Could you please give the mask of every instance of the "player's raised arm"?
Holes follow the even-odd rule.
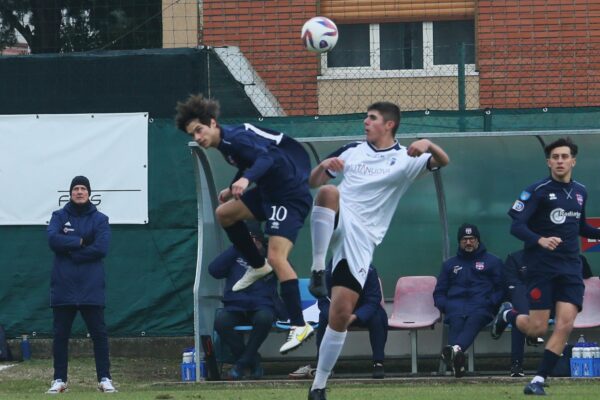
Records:
[[[446,153],[442,148],[431,141],[427,139],[421,139],[414,142],[408,147],[407,152],[409,156],[417,157],[424,153],[430,153],[432,156],[430,163],[430,168],[434,168],[443,167],[449,164],[450,160],[448,155]]]
[[[330,172],[338,172],[343,170],[344,165],[344,161],[337,157],[332,157],[324,160],[312,170],[309,180],[309,185],[314,188],[321,186],[326,183],[332,178],[334,177]]]

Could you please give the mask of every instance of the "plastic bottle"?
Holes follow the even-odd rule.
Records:
[[[577,344],[585,344],[586,342],[586,340],[583,334],[581,334],[578,339],[577,342]],[[583,348],[583,345],[582,346]]]
[[[572,349],[572,358],[576,359],[581,358],[582,358],[582,350],[583,350],[579,343],[577,343]]]
[[[30,343],[28,339],[28,335],[22,335],[22,339],[20,345],[23,360],[26,361],[31,359],[31,350]]]

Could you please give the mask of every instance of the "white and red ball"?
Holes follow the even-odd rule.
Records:
[[[322,53],[332,50],[336,44],[338,39],[338,29],[334,22],[325,17],[318,16],[312,18],[305,22],[302,28],[301,37],[306,49],[313,52]]]

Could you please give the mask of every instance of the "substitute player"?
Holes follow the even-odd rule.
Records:
[[[527,287],[530,306],[529,316],[522,311],[513,309],[511,303],[503,303],[492,325],[492,337],[499,338],[509,322],[529,337],[543,336],[547,330],[551,309],[555,306],[555,327],[547,343],[541,363],[535,377],[524,389],[525,394],[544,395],[544,381],[557,363],[572,330],[574,321],[582,306],[584,287],[582,276],[582,264],[579,255],[579,236],[600,239],[600,231],[586,223],[585,212],[587,193],[585,186],[572,180],[572,171],[576,164],[577,146],[568,138],[561,138],[546,146],[544,150],[551,176],[529,186],[522,192],[509,211],[512,220],[511,233],[524,242],[523,262],[527,267]]]
[[[220,151],[228,163],[239,168],[231,185],[219,192],[219,205],[216,210],[216,217],[231,241],[251,266],[233,287],[233,291],[242,290],[274,270],[280,282],[281,294],[287,309],[292,327],[287,340],[279,350],[284,354],[298,347],[313,334],[313,329],[303,318],[297,275],[288,261],[288,255],[310,209],[312,200],[308,184],[310,161],[307,153],[299,143],[282,133],[246,124],[231,126],[219,125],[217,121],[219,110],[219,103],[199,95],[192,95],[184,102],[177,103],[176,126],[188,134],[204,149],[215,148]],[[266,220],[265,232],[269,235],[267,262],[259,253],[251,238],[244,220],[249,219]],[[254,183],[254,187],[247,189]]]
[[[332,154],[312,170],[309,182],[312,187],[322,186],[339,172],[343,173],[343,178],[339,186],[327,185],[321,187],[316,197],[311,217],[313,260],[311,283],[311,292],[321,295],[325,285],[323,281],[326,253],[331,240],[333,257],[331,301],[328,324],[320,347],[316,375],[309,393],[309,399],[325,399],[325,385],[344,344],[347,328],[365,282],[375,247],[381,242],[387,230],[399,200],[415,179],[423,175],[427,171],[447,165],[450,159],[440,147],[425,139],[415,141],[407,148],[400,145],[394,137],[400,121],[400,109],[393,103],[381,102],[370,105],[364,122],[366,141],[348,144]]]

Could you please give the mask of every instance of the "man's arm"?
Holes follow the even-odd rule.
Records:
[[[435,306],[439,309],[441,313],[445,313],[445,309],[447,300],[448,280],[448,273],[446,269],[446,262],[442,266],[439,276],[438,275],[436,286],[433,293],[434,302]]]
[[[503,276],[504,266],[501,260],[497,259],[493,269],[493,273],[492,277],[494,289],[492,294],[491,299],[494,305],[495,306],[499,305],[502,300],[505,296],[505,289],[503,284],[504,282]]]
[[[232,246],[218,256],[210,263],[208,267],[208,271],[210,275],[217,279],[222,279],[227,277],[231,268],[236,262],[236,258],[240,256],[240,253],[236,250],[234,246]]]
[[[362,304],[354,310],[354,314],[357,320],[364,324],[375,314],[376,310],[381,304],[382,295],[377,274],[371,270],[368,275],[363,289],[363,293],[361,294]]]
[[[414,142],[409,146],[407,150],[407,154],[412,157],[417,157],[425,153],[430,153],[432,157],[428,166],[432,169],[443,167],[449,164],[450,160],[448,155],[446,153],[442,148],[431,141],[427,139],[422,139]]]
[[[337,172],[342,171],[344,166],[344,161],[337,157],[332,157],[324,160],[312,170],[310,176],[309,180],[309,184],[311,188],[315,188],[320,186],[328,182],[328,181],[334,177],[327,171],[332,171]]]
[[[101,216],[93,229],[93,241],[87,245],[70,253],[74,262],[78,264],[99,260],[103,258],[107,255],[110,243],[111,233],[108,217],[104,216]]]
[[[48,241],[51,250],[60,254],[66,254],[69,252],[80,248],[82,243],[82,238],[78,236],[65,234],[62,230],[63,226],[58,212],[53,212],[50,222],[47,229]]]
[[[532,231],[528,225],[529,219],[534,215],[540,201],[536,192],[529,193],[526,189],[521,195],[514,203],[508,213],[512,220],[510,231],[511,234],[524,242],[526,246],[540,245],[542,247],[552,250],[559,244],[556,239],[561,240],[558,238],[546,238]],[[552,239],[552,243],[555,247],[550,249],[550,239]],[[527,193],[529,195],[524,197],[523,193]]]

